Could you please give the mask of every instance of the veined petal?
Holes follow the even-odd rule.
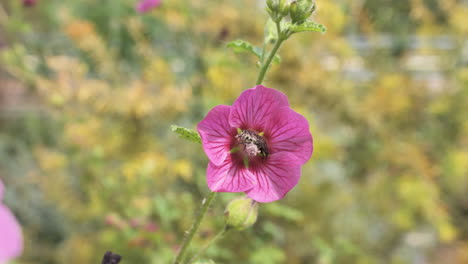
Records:
[[[268,120],[275,116],[278,109],[285,106],[289,106],[289,104],[286,95],[276,90],[259,85],[255,87],[244,91],[234,103],[229,116],[229,122],[232,127],[244,129],[263,130]]]
[[[208,186],[211,191],[218,192],[243,192],[248,190],[252,188],[255,183],[255,179],[252,173],[247,169],[243,166],[232,161],[230,155],[224,163],[218,166],[211,162],[208,164],[207,173],[207,180]]]
[[[5,262],[20,255],[22,251],[23,247],[23,241],[21,229],[16,219],[9,209],[4,205],[0,203],[0,263]]]
[[[279,110],[276,116],[269,121],[265,130],[265,134],[269,139],[269,145],[271,153],[282,152],[288,152],[298,157],[296,165],[301,165],[307,162],[311,157],[313,149],[313,141],[312,136],[309,130],[309,123],[305,118],[288,107],[284,107]]]
[[[224,105],[218,105],[212,109],[202,121],[197,125],[197,129],[201,137],[204,151],[210,160],[212,162],[216,165],[221,165],[225,160],[229,153],[231,141],[235,134],[235,130],[233,130],[229,124],[228,120],[231,107]]]
[[[264,203],[271,202],[281,199],[298,183],[301,173],[301,165],[291,165],[294,164],[298,164],[297,158],[293,155],[284,152],[272,154],[264,164],[260,164],[256,167],[251,169],[251,173],[255,176],[257,184],[251,189],[245,192],[253,200]]]

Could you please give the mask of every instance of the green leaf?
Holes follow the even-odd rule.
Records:
[[[298,5],[298,8],[301,10],[307,10],[311,9],[311,8],[313,5],[314,4],[312,0],[299,0],[297,1]]]
[[[285,263],[286,259],[286,256],[284,252],[280,248],[269,246],[265,246],[257,248],[255,250],[250,257],[250,259],[249,263],[254,264],[274,264]]]
[[[279,55],[275,55],[273,59],[273,63],[275,64],[279,64],[281,61],[281,57]]]
[[[324,25],[311,21],[306,21],[298,25],[296,24],[288,24],[288,27],[290,31],[294,33],[301,32],[310,32],[308,31],[324,33],[326,32],[326,28]]]
[[[284,205],[280,205],[279,203],[269,203],[263,207],[266,212],[271,215],[283,218],[283,219],[288,220],[292,222],[300,222],[304,220],[304,216],[302,212],[298,210]]]
[[[261,49],[252,45],[252,44],[246,41],[238,39],[239,40],[232,41],[227,44],[227,47],[232,48],[236,53],[247,52],[248,52],[257,56],[257,57],[261,56]]]
[[[193,264],[214,264],[216,263],[212,260],[200,260],[198,261],[197,261]]]
[[[264,33],[265,36],[264,43],[270,44],[274,44],[278,38],[278,34],[275,22],[273,20],[269,19],[268,20],[265,26]]]
[[[254,55],[260,60],[262,55],[262,49],[253,45],[250,43],[246,41],[242,40],[238,40],[232,41],[227,44],[227,47],[233,49],[233,51],[237,53],[246,52],[250,53]],[[275,55],[273,62],[275,63],[279,63],[281,62],[281,58],[277,55]],[[268,57],[268,54],[264,55]]]
[[[197,143],[201,143],[201,139],[197,131],[179,126],[175,125],[171,125],[171,130],[179,135],[179,137],[187,140],[193,142]]]
[[[279,64],[281,61],[281,57],[279,55],[275,55],[273,59],[273,63],[275,64]]]

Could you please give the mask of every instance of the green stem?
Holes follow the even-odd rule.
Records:
[[[205,215],[213,201],[216,196],[216,192],[210,192],[208,198],[203,200],[202,205],[196,217],[193,222],[191,227],[187,233],[187,235],[183,242],[182,247],[177,256],[174,262],[174,264],[179,264],[184,263],[184,260],[188,249],[190,244],[202,221]]]
[[[263,65],[264,62],[266,49],[267,45],[265,44],[268,44],[264,41],[262,49],[262,52],[260,60],[260,64]]]
[[[260,85],[263,81],[266,73],[269,68],[270,65],[274,58],[276,53],[285,39],[281,35],[281,29],[280,24],[278,21],[276,24],[278,35],[278,39],[275,44],[271,52],[270,52],[266,62],[263,64],[258,76],[257,80],[256,85]]]
[[[230,230],[226,226],[208,242],[197,254],[192,257],[188,263],[188,264],[192,263],[202,256],[209,247],[220,239],[226,232]]]

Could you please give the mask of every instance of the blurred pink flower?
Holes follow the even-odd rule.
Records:
[[[250,198],[259,202],[270,202],[281,199],[297,184],[301,174],[301,166],[308,161],[312,154],[313,144],[308,122],[303,116],[297,113],[290,108],[287,97],[279,91],[259,85],[242,93],[232,106],[221,105],[214,107],[198,125],[197,129],[201,136],[204,150],[210,161],[207,170],[207,177],[208,187],[215,192],[245,192]]]
[[[150,232],[155,232],[159,230],[159,226],[154,222],[152,221],[150,221],[146,223],[145,227],[145,231]]]
[[[4,188],[3,184],[0,179],[0,263],[6,262],[11,259],[15,258],[21,254],[23,247],[23,241],[21,229],[16,219],[10,210],[4,205],[1,202],[3,198],[3,192]]]
[[[137,11],[141,13],[147,12],[151,10],[153,8],[157,7],[161,4],[161,0],[142,0],[137,4],[136,9]]]
[[[128,222],[130,225],[130,227],[135,228],[137,228],[141,226],[142,224],[142,220],[137,218],[134,218],[128,221]]]
[[[34,6],[37,2],[39,0],[23,0],[23,6],[29,7]]]
[[[114,227],[120,230],[122,230],[127,227],[127,224],[125,220],[124,220],[118,215],[114,213],[109,213],[111,214],[106,215],[104,222],[108,225],[112,227]]]

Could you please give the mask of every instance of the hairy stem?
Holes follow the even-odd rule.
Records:
[[[183,242],[181,249],[178,254],[174,262],[174,264],[180,264],[184,263],[187,251],[191,243],[193,238],[197,231],[205,215],[213,201],[216,196],[216,192],[210,192],[209,196],[205,199],[202,201],[202,205],[199,211],[190,228],[187,232],[187,234]]]
[[[277,30],[278,34],[278,38],[276,42],[265,63],[262,62],[262,66],[257,79],[256,85],[261,85],[265,77],[267,71],[276,54],[284,40],[286,39],[281,36],[281,27],[279,22],[277,22],[276,25]]]
[[[230,230],[225,226],[221,231],[216,234],[205,246],[192,257],[188,263],[188,264],[192,263],[202,256],[209,247],[220,239],[226,232]]]

